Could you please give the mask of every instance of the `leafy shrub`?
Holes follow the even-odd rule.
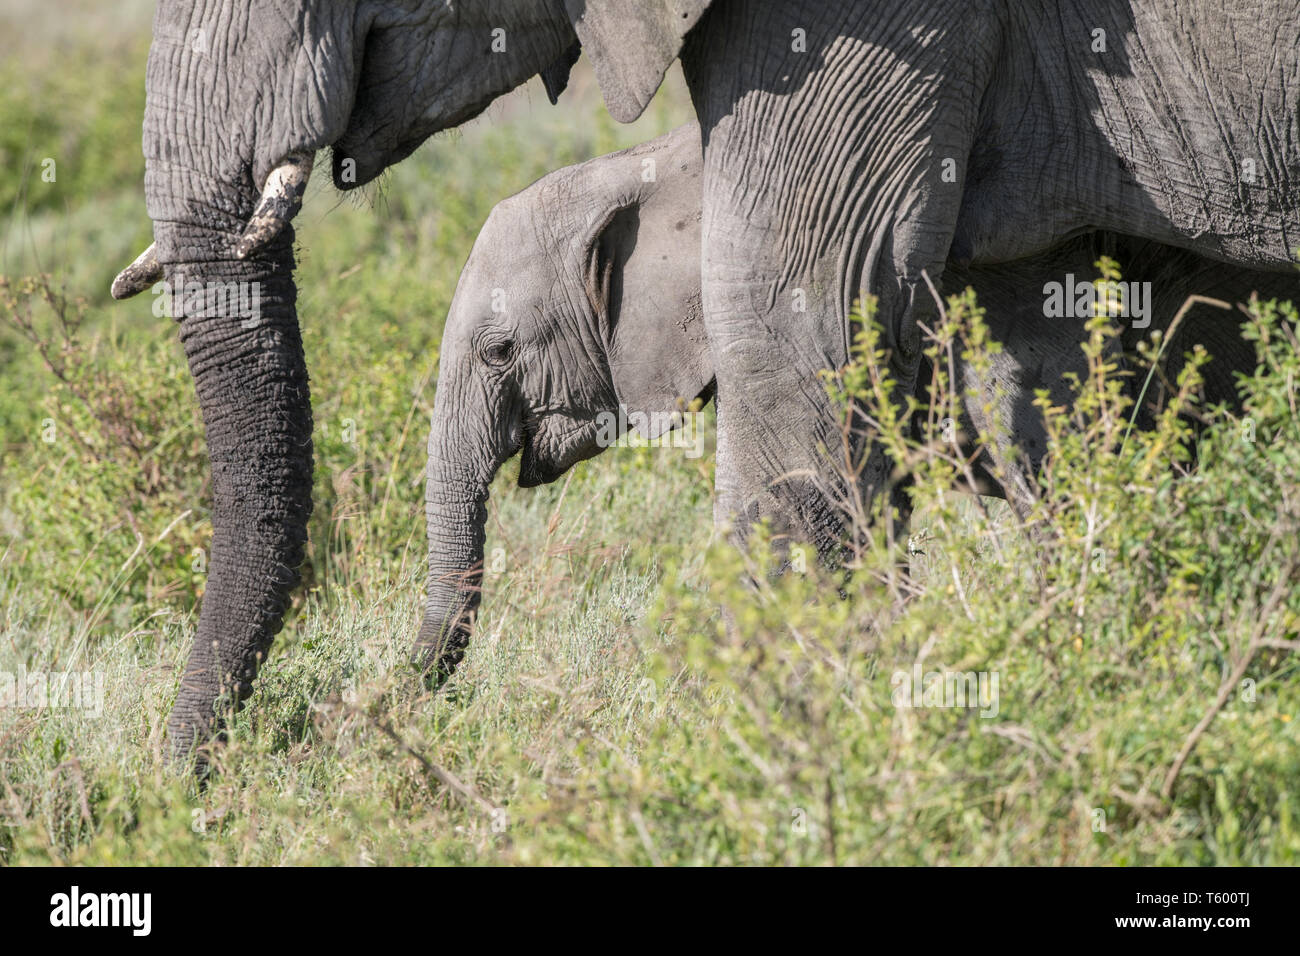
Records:
[[[1008,509],[979,508],[943,492],[959,469],[960,452],[945,443],[932,413],[924,434],[913,438],[888,400],[892,389],[877,333],[868,322],[857,335],[854,361],[835,379],[841,396],[860,401],[914,481],[921,555],[910,578],[897,573],[903,544],[890,541],[883,521],[854,555],[852,584],[815,572],[771,577],[764,542],[746,559],[720,543],[709,552],[706,588],[685,587],[669,570],[660,613],[680,639],[664,652],[657,671],[681,716],[663,717],[635,746],[635,763],[607,758],[573,782],[560,804],[566,823],[613,857],[670,862],[1135,864],[1295,862],[1300,851],[1294,778],[1300,767],[1293,717],[1300,694],[1294,655],[1300,610],[1300,505],[1294,481],[1300,457],[1292,384],[1300,370],[1293,306],[1254,302],[1249,329],[1260,355],[1256,373],[1243,379],[1244,416],[1212,408],[1192,466],[1191,433],[1178,411],[1196,400],[1197,361],[1187,363],[1174,396],[1151,431],[1130,430],[1131,409],[1104,344],[1115,332],[1104,318],[1090,323],[1089,373],[1071,410],[1047,406],[1052,445],[1035,511],[1021,524]],[[952,298],[931,347],[934,356],[965,348],[965,358],[980,361],[981,313],[968,295]],[[988,676],[996,699],[958,707],[897,695],[932,674]],[[935,404],[953,408],[941,371]]]

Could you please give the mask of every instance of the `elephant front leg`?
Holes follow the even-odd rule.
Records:
[[[880,442],[864,427],[849,427],[829,394],[822,373],[848,361],[854,303],[871,295],[899,402],[915,388],[921,357],[920,325],[938,312],[928,282],[939,285],[959,218],[966,167],[997,42],[996,26],[965,4],[937,0],[883,12],[877,6],[790,2],[779,7],[738,0],[713,11],[683,52],[683,64],[704,132],[702,299],[704,319],[717,374],[719,517],[731,520],[742,540],[755,522],[767,518],[777,533],[813,543],[824,559],[861,533],[876,496],[888,487],[891,468]]]
[[[864,539],[877,494],[889,488],[892,464],[858,408],[845,409],[833,397],[823,372],[841,368],[848,359],[848,310],[837,307],[840,285],[814,273],[783,283],[778,279],[726,279],[711,271],[704,285],[717,373],[718,408],[717,517],[743,541],[757,522],[767,521],[781,551],[794,541],[811,544],[823,562],[839,564],[845,545],[852,549]],[[915,391],[921,356],[919,322],[935,309],[922,279],[895,281],[894,294],[879,296],[875,319],[882,324],[889,353],[888,372],[895,383],[894,402]],[[896,520],[905,524],[909,502],[900,489],[892,489],[891,507]],[[742,261],[758,262],[758,249],[741,256]]]
[[[713,321],[709,332],[717,365],[718,425],[716,516],[744,541],[754,524],[766,520],[782,546],[790,539],[811,543],[826,558],[843,539],[845,486],[835,453],[839,448],[838,419],[818,371],[841,364],[821,348],[811,326],[820,316],[785,312],[781,305],[806,294],[799,285],[770,295],[765,283],[705,281],[705,296]]]

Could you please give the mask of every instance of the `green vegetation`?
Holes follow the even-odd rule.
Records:
[[[201,425],[172,323],[153,315],[151,296],[111,305],[106,285],[149,235],[140,193],[139,130],[144,41],[133,35],[82,51],[77,79],[30,70],[0,98],[6,212],[0,322],[0,673],[89,671],[102,681],[103,710],[0,707],[0,860],[9,863],[1019,863],[1038,864],[1293,863],[1300,859],[1297,634],[1300,629],[1300,427],[1292,385],[1300,374],[1291,307],[1261,304],[1253,317],[1260,368],[1244,383],[1245,418],[1210,409],[1194,463],[1179,405],[1197,401],[1194,362],[1155,431],[1132,431],[1098,319],[1076,410],[1052,412],[1054,446],[1038,509],[1022,521],[1000,503],[944,492],[957,465],[938,428],[954,400],[940,380],[925,441],[909,440],[892,426],[871,323],[863,322],[853,363],[827,386],[865,400],[913,476],[917,508],[909,547],[877,532],[846,582],[815,569],[771,579],[712,533],[712,458],[692,461],[668,449],[615,449],[544,489],[518,490],[511,462],[492,489],[484,614],[461,672],[441,696],[423,694],[400,665],[418,622],[424,561],[422,465],[441,325],[459,269],[490,206],[555,167],[653,137],[690,117],[680,85],[667,89],[635,127],[613,124],[584,72],[556,110],[532,87],[462,134],[432,141],[357,207],[316,184],[301,219],[300,311],[312,377],[318,471],[305,585],[206,792],[167,771],[161,733],[202,597],[208,502]],[[994,707],[895,707],[914,675],[946,671],[997,676]],[[977,303],[954,297],[931,346],[984,351]],[[57,160],[57,182],[39,180],[44,155]]]

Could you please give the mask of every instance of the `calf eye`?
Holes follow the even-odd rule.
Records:
[[[482,354],[484,361],[489,365],[495,367],[501,367],[509,362],[513,354],[514,344],[510,339],[489,341],[483,345]]]

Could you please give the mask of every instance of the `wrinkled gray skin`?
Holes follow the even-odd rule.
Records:
[[[715,4],[685,45],[681,58],[705,137],[702,306],[718,374],[718,512],[762,517],[831,553],[843,537],[840,478],[817,446],[834,447],[835,420],[816,381],[816,370],[842,363],[850,304],[863,288],[878,296],[895,379],[913,384],[921,368],[920,322],[931,323],[935,309],[922,272],[946,290],[946,262],[982,268],[1033,256],[1085,231],[1104,230],[1180,247],[1213,260],[1265,271],[1290,271],[1300,227],[1300,9],[1294,4],[1208,0],[922,0],[872,3],[729,0]],[[884,488],[891,468],[877,442],[861,477],[865,496]],[[807,293],[808,313],[794,312],[791,299],[800,288]],[[807,36],[806,54],[792,49],[791,36]]]
[[[1119,365],[1128,397],[1137,403],[1137,424],[1151,428],[1154,413],[1169,399],[1166,383],[1175,383],[1193,346],[1203,346],[1211,358],[1202,370],[1204,403],[1241,409],[1235,376],[1253,371],[1256,361],[1255,348],[1241,334],[1245,306],[1254,294],[1265,300],[1295,295],[1297,283],[1294,275],[1230,265],[1155,241],[1101,232],[1082,235],[1039,255],[995,266],[965,267],[949,263],[947,274],[951,288],[974,287],[993,340],[1002,344],[1002,353],[992,357],[987,375],[956,358],[957,392],[981,395],[981,401],[967,403],[958,427],[968,436],[983,431],[999,437],[998,447],[984,452],[975,469],[976,490],[1006,499],[1022,514],[1034,497],[1033,480],[1046,451],[1047,435],[1041,413],[1034,403],[1036,390],[1047,389],[1054,404],[1068,407],[1072,400],[1066,374],[1082,382],[1088,375],[1083,349],[1087,336],[1083,320],[1044,317],[1044,285],[1074,275],[1079,282],[1096,275],[1096,262],[1103,254],[1120,262],[1125,281],[1151,284],[1150,326],[1138,329],[1130,318],[1115,318],[1120,335],[1112,357]],[[1187,309],[1161,353],[1160,372],[1144,396],[1140,393],[1149,367],[1136,359],[1138,344],[1158,330],[1166,332],[1182,309]],[[923,361],[918,395],[929,380],[930,371]],[[1187,302],[1192,295],[1229,305],[1229,309],[1207,302]],[[994,400],[992,416],[982,409],[988,399]],[[999,468],[1005,479],[993,478]]]
[[[815,372],[843,362],[849,305],[865,289],[879,297],[899,380],[914,383],[921,362],[917,325],[932,309],[920,273],[943,285],[946,260],[986,266],[1034,255],[1086,230],[1105,229],[1184,247],[1213,259],[1268,270],[1283,269],[1299,240],[1300,130],[1300,9],[1268,0],[1231,4],[1210,0],[721,0],[711,10],[708,0],[316,0],[159,0],[149,61],[144,125],[145,193],[161,266],[172,280],[261,283],[262,321],[254,326],[220,305],[185,316],[179,326],[205,422],[213,475],[212,560],[194,648],[168,726],[174,754],[184,755],[210,734],[230,702],[245,699],[296,583],[311,502],[311,411],[296,311],[291,227],[245,260],[233,255],[269,173],[292,153],[333,147],[333,181],[340,190],[364,185],[436,132],[468,121],[495,99],[540,72],[553,93],[562,88],[576,40],[590,59],[612,116],[628,122],[642,111],[678,55],[704,132],[701,304],[720,396],[719,515],[764,516],[826,549],[841,537],[832,470],[815,453],[834,423]],[[878,453],[862,478],[869,493],[882,485],[887,466]],[[817,477],[796,482],[775,480],[801,468]],[[806,312],[790,307],[796,289],[806,296]],[[1097,29],[1105,30],[1106,52],[1094,52]]]
[[[460,276],[445,325],[429,450],[426,504],[429,551],[428,602],[414,653],[419,666],[445,676],[461,659],[478,599],[489,483],[503,462],[520,451],[520,485],[529,487],[554,480],[576,463],[599,453],[597,415],[619,411],[668,414],[706,392],[713,376],[699,305],[700,182],[701,162],[698,128],[693,125],[648,143],[555,172],[493,208]]]
[[[416,651],[420,665],[446,673],[461,660],[478,603],[489,485],[504,460],[521,451],[520,484],[526,487],[555,480],[576,463],[599,454],[597,416],[639,412],[656,421],[713,389],[713,364],[701,318],[699,257],[702,159],[698,124],[689,124],[646,144],[556,171],[496,207],[478,237],[459,281],[446,321],[429,447],[427,507],[430,570],[427,608]],[[1008,444],[976,460],[972,476],[976,490],[1028,505],[1047,437],[1035,392],[1046,388],[1058,406],[1071,402],[1066,372],[1086,379],[1084,321],[1045,318],[1041,288],[1072,273],[1081,281],[1093,275],[1100,254],[1122,257],[1133,280],[1152,282],[1151,327],[1125,333],[1126,344],[1169,325],[1190,294],[1243,302],[1257,289],[1269,296],[1287,276],[1227,266],[1171,247],[1114,236],[1088,234],[1028,260],[986,268],[950,268],[950,276],[975,290],[1000,353],[992,356],[987,378],[956,357],[957,390],[973,389],[982,396],[962,416],[958,426],[967,436],[995,426],[982,409],[991,397]],[[1237,402],[1232,372],[1251,369],[1255,352],[1237,333],[1236,319],[1199,305],[1184,318],[1169,348],[1167,373],[1172,380],[1194,341],[1207,346],[1214,358],[1204,372],[1208,401]],[[1134,399],[1140,383],[1129,377]],[[1013,461],[1011,446],[1025,452]],[[995,479],[999,465],[1008,478]]]

